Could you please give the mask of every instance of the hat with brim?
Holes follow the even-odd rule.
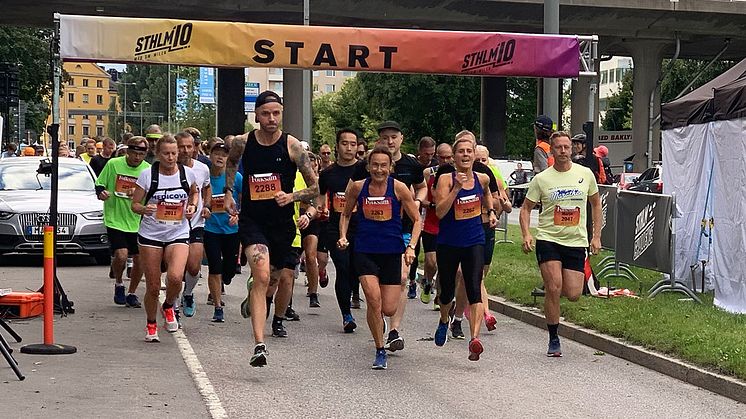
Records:
[[[381,131],[388,129],[392,129],[401,132],[401,128],[399,124],[395,121],[385,121],[380,124],[379,124],[377,128],[377,132],[380,134]]]

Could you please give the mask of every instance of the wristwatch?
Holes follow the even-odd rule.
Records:
[[[224,187],[223,192],[223,193],[232,192],[233,192],[233,188],[231,187]]]
[[[411,243],[409,244],[405,247],[412,249],[414,252],[415,250],[415,246],[412,246]]]

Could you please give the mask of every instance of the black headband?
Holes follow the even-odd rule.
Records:
[[[137,145],[131,145],[126,149],[134,151],[141,151],[145,152],[149,149],[148,148],[143,146]]]

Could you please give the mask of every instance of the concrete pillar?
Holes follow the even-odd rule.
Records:
[[[480,129],[481,139],[488,148],[490,152],[490,157],[505,157],[507,130],[507,79],[503,77],[481,77],[481,100]]]
[[[300,140],[305,140],[311,143],[312,135],[312,126],[311,122],[312,118],[311,97],[312,92],[311,81],[311,70],[291,70],[285,69],[283,72],[283,101],[284,105],[283,120],[283,130],[294,136]]]
[[[553,78],[542,78],[543,90],[543,114],[549,116],[555,123],[558,127],[562,124],[559,123],[560,114],[559,110],[560,106],[560,96],[559,79]],[[544,0],[543,18],[544,34],[559,34],[560,0]]]
[[[582,132],[583,128],[583,124],[589,120],[588,110],[589,110],[590,91],[591,77],[581,77],[571,82],[571,120],[570,129],[573,134]]]
[[[649,108],[650,94],[656,88],[656,84],[661,71],[664,43],[639,41],[630,45],[634,68],[632,128],[633,134],[633,152],[635,153],[634,164],[635,171],[640,172],[648,167],[648,130],[650,126]],[[660,141],[654,133],[653,155],[654,159],[660,154],[656,151],[660,146]],[[655,102],[659,104],[659,98]]]
[[[244,111],[244,69],[224,69],[220,68],[218,72],[217,100],[218,104],[217,114],[217,128],[218,136],[223,137],[227,135],[232,135],[244,133],[246,117]]]

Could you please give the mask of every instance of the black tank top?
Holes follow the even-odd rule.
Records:
[[[269,146],[265,146],[258,143],[254,130],[249,135],[242,158],[243,170],[243,193],[240,217],[247,217],[258,223],[265,224],[275,224],[292,220],[294,213],[294,206],[293,202],[281,208],[274,199],[275,194],[281,190],[286,193],[292,193],[297,169],[296,163],[291,160],[288,150],[288,134],[283,132],[276,143]]]

